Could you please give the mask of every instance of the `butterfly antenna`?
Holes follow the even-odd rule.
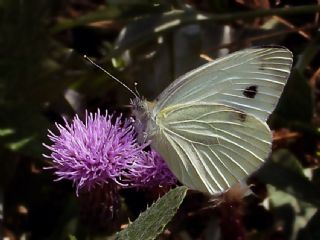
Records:
[[[134,82],[134,87],[135,85],[134,89],[139,98],[141,97],[137,89],[138,83],[136,82]]]
[[[84,59],[85,59],[95,66],[96,67],[101,70],[114,80],[120,84],[124,87],[137,98],[140,98],[140,96],[133,91],[125,84],[110,73],[99,65],[97,64],[86,55],[83,55]]]

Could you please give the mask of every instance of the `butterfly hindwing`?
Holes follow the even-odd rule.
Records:
[[[156,118],[156,122],[159,129],[152,137],[152,145],[162,156],[166,161],[171,170],[181,182],[193,189],[195,189],[212,194],[220,193],[225,191],[231,186],[249,175],[259,167],[269,155],[271,148],[271,134],[269,128],[264,122],[257,118],[244,112],[222,104],[198,103],[191,104],[179,104],[165,108],[159,112]]]
[[[259,48],[250,48],[233,53],[206,64],[180,77],[170,85],[161,93],[153,110],[153,116],[155,116],[163,109],[178,104],[206,102],[207,103],[220,103],[253,115],[261,120],[266,121],[268,117],[275,107],[286,83],[289,75],[292,63],[292,53],[285,48],[279,47],[263,47]]]

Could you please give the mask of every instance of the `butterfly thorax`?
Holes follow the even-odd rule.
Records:
[[[138,98],[136,98],[131,100],[132,112],[132,113],[135,118],[134,125],[136,131],[138,135],[138,142],[141,144],[147,141],[154,131],[155,127],[155,122],[152,116],[151,115],[152,107],[152,103],[146,100]]]

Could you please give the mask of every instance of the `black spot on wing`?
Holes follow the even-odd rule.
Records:
[[[256,95],[258,91],[258,86],[254,85],[252,85],[248,87],[243,90],[243,95],[248,98],[254,98]]]
[[[238,109],[233,108],[232,107],[233,111],[229,116],[229,120],[237,122],[239,121],[243,123],[244,122],[245,122],[248,115],[244,112]]]
[[[238,114],[238,118],[241,122],[245,122],[247,115],[245,112],[239,112]]]

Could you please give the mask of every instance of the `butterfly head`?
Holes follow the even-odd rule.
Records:
[[[138,135],[138,142],[141,144],[147,141],[149,129],[153,122],[152,117],[151,119],[150,103],[147,101],[143,99],[137,97],[131,100],[132,113],[135,119],[134,124],[135,129]]]
[[[132,98],[130,102],[133,114],[135,115],[133,116],[137,116],[137,114],[141,114],[146,112],[148,107],[147,101],[143,99],[137,97],[133,99]]]

